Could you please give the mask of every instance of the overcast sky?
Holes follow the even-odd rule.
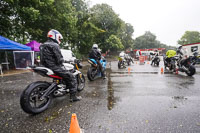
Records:
[[[90,6],[97,4],[106,3],[112,7],[116,14],[118,14],[120,18],[126,22],[126,23],[130,23],[134,28],[134,32],[133,37],[134,39],[139,36],[144,35],[145,31],[149,31],[156,35],[158,40],[162,43],[169,45],[176,46],[177,42],[182,36],[185,32],[186,31],[199,31],[200,33],[200,0],[87,0],[85,1],[89,1]]]

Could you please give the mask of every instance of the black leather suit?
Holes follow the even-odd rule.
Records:
[[[71,72],[70,72],[63,67],[63,61],[64,63],[63,57],[60,50],[59,45],[52,40],[50,39],[43,44],[40,47],[41,64],[50,69],[57,75],[63,78],[65,82],[67,87],[69,87],[70,91],[70,94],[75,94],[77,90],[77,83],[76,79]]]

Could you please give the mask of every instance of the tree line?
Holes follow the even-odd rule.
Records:
[[[0,3],[0,9],[1,11],[0,15],[1,19],[0,24],[0,34],[3,36],[24,44],[31,40],[35,40],[39,42],[44,42],[47,38],[46,39],[47,32],[51,29],[55,29],[61,32],[64,39],[62,47],[66,47],[68,45],[83,54],[88,52],[88,51],[94,43],[99,44],[100,48],[104,51],[108,49],[113,50],[120,50],[128,48],[133,46],[133,40],[132,38],[134,30],[132,25],[120,19],[118,15],[113,11],[112,7],[106,4],[99,4],[95,5],[91,8],[82,0],[2,0]]]
[[[88,4],[83,0],[0,0],[0,35],[24,44],[32,40],[35,40],[42,43],[47,40],[47,32],[51,29],[55,29],[61,32],[63,36],[64,40],[62,44],[63,49],[69,46],[75,51],[75,53],[83,54],[83,55],[88,53],[94,43],[98,44],[104,53],[106,50],[115,51],[129,49],[152,48],[171,48],[165,44],[162,44],[160,41],[156,40],[156,36],[149,31],[145,32],[145,34],[136,38],[134,41],[133,37],[134,29],[132,25],[122,20],[119,15],[115,13],[111,6],[104,4],[97,4],[90,8]],[[185,40],[181,38],[179,41],[180,43],[185,42]]]

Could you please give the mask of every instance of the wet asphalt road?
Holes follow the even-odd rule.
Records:
[[[23,112],[20,107],[19,103],[20,95],[25,87],[33,81],[44,80],[51,81],[50,79],[42,77],[36,74],[31,72],[4,77],[0,77],[0,102],[0,132],[5,133],[65,133],[69,131],[70,121],[72,112],[77,114],[80,127],[83,128],[85,133],[170,133],[200,133],[200,77],[200,68],[197,68],[197,74],[192,77],[188,77],[183,73],[179,73],[178,75],[166,72],[162,75],[160,71],[163,64],[158,67],[153,67],[146,63],[145,65],[140,65],[135,63],[130,66],[130,72],[128,72],[128,68],[122,69],[117,69],[117,61],[108,62],[107,76],[107,80],[98,79],[92,82],[86,81],[86,89],[79,93],[83,98],[80,102],[72,103],[69,102],[69,95],[54,99],[49,108],[43,113],[36,115],[30,115]],[[82,71],[86,74],[86,68]]]

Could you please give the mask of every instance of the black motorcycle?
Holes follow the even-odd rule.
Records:
[[[160,60],[160,59],[157,54],[156,56],[154,56],[152,60],[151,65],[153,65],[156,66],[154,65],[159,66]]]
[[[176,69],[176,60],[178,60],[174,57],[169,58],[165,56],[163,59],[164,60],[164,64],[165,70],[167,67],[170,71],[174,71],[175,73]]]
[[[42,67],[30,66],[30,70],[39,74],[43,76],[48,77],[53,79],[52,82],[40,81],[34,82],[28,85],[24,91],[22,93],[20,99],[20,103],[21,107],[24,111],[25,112],[31,114],[37,114],[42,112],[46,110],[54,97],[62,96],[68,93],[69,91],[63,78],[56,75],[55,75],[53,71],[45,67]],[[77,78],[77,82],[78,84],[77,89],[78,91],[82,91],[84,89],[85,85],[85,79],[83,74],[78,70],[81,65],[77,65],[78,61],[73,63],[76,67],[69,63],[64,63],[64,67],[68,70],[73,73],[73,75]]]
[[[178,68],[177,70],[183,72],[184,72],[189,76],[191,76],[195,74],[196,72],[196,70],[195,65],[198,59],[198,53],[196,52],[193,54],[194,55],[182,60],[180,56],[178,56],[176,60],[177,60],[177,64]]]
[[[129,56],[125,58],[127,65],[130,66],[132,62],[133,63],[134,63],[132,57]]]

